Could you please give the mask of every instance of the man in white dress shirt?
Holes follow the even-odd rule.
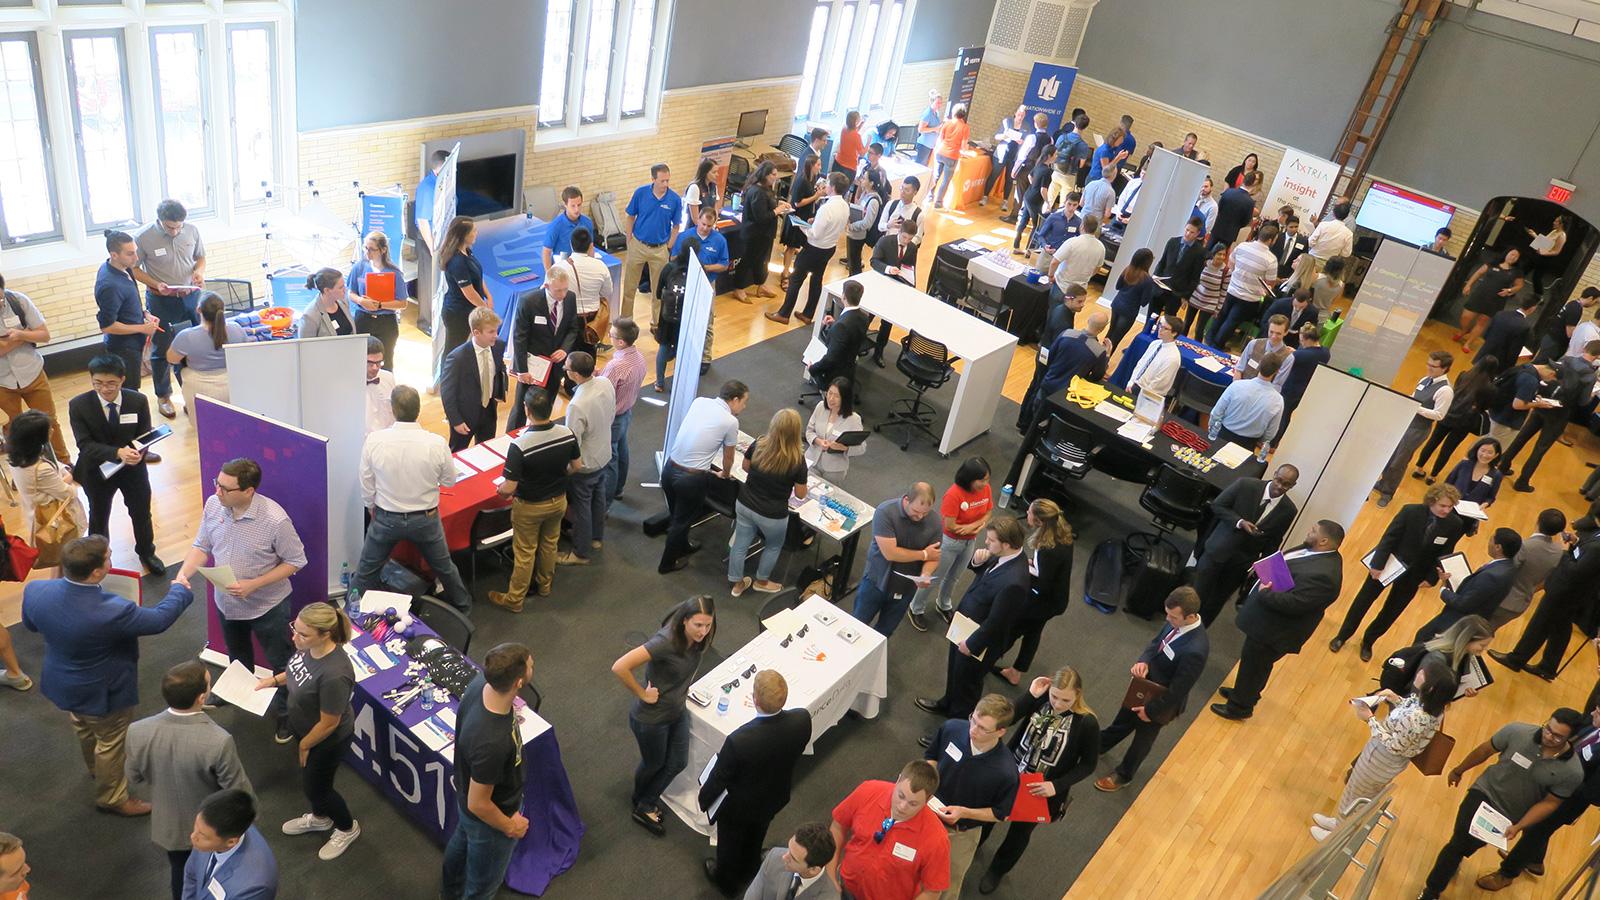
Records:
[[[1150,344],[1131,375],[1130,384],[1142,394],[1164,399],[1170,396],[1181,368],[1181,354],[1177,344],[1177,336],[1182,330],[1182,321],[1176,315],[1165,315],[1160,318],[1157,330],[1158,340]]]
[[[439,514],[439,488],[456,483],[456,467],[444,438],[422,429],[417,423],[421,400],[415,389],[401,384],[392,391],[391,406],[396,424],[368,435],[362,449],[359,472],[363,500],[371,517],[352,587],[364,591],[380,585],[379,572],[399,540],[411,540],[444,587],[446,601],[464,613],[470,611],[471,597],[450,555]]]
[[[1051,291],[1053,300],[1059,300],[1065,296],[1070,285],[1086,285],[1105,262],[1105,248],[1099,237],[1101,220],[1097,215],[1089,214],[1083,217],[1080,234],[1063,242],[1051,258],[1047,274],[1055,280]]]
[[[1310,234],[1307,252],[1301,255],[1297,267],[1299,272],[1295,277],[1296,285],[1310,286],[1329,260],[1351,256],[1353,249],[1354,232],[1343,222],[1350,214],[1351,205],[1346,200],[1333,206],[1331,218],[1319,224]]]
[[[390,403],[390,398],[395,386],[395,379],[393,373],[382,368],[384,351],[382,340],[369,334],[367,344],[366,369],[366,417],[365,434],[369,435],[394,424],[395,420]]]
[[[786,298],[778,312],[765,314],[769,320],[787,325],[799,298],[801,283],[809,281],[807,301],[798,318],[805,324],[810,324],[820,299],[824,274],[849,223],[849,205],[843,196],[850,186],[850,178],[842,172],[834,172],[827,178],[826,197],[806,231],[807,242],[797,255],[789,281]]]
[[[894,234],[900,232],[902,221],[920,222],[921,206],[915,201],[920,188],[920,180],[914,176],[907,176],[902,182],[897,196],[885,204],[875,230],[881,234]],[[922,236],[918,233],[913,235],[913,243],[920,245]]]

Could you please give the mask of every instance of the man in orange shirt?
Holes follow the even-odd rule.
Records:
[[[30,871],[20,838],[8,833],[0,832],[0,900],[27,900],[29,893],[29,885],[26,878]]]
[[[941,208],[944,195],[954,177],[961,155],[970,135],[970,129],[967,122],[967,107],[962,104],[954,104],[950,116],[939,129],[939,139],[935,154],[937,161],[937,171],[933,196],[935,209]]]

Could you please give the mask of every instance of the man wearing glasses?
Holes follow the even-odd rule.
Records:
[[[1573,751],[1572,739],[1588,720],[1581,712],[1565,707],[1556,709],[1543,727],[1528,723],[1508,723],[1448,772],[1448,784],[1456,787],[1464,774],[1499,752],[1500,756],[1468,789],[1459,808],[1452,835],[1438,855],[1418,900],[1437,900],[1463,861],[1486,844],[1468,831],[1481,804],[1489,806],[1512,823],[1503,833],[1508,844],[1525,830],[1549,817],[1565,799],[1577,793],[1584,780],[1583,768]]]
[[[833,810],[830,831],[837,851],[828,866],[828,876],[841,887],[844,897],[862,900],[934,900],[950,886],[950,849],[946,829],[927,804],[941,784],[938,770],[929,762],[917,760],[905,765],[894,783],[878,780],[865,781]]]
[[[1015,712],[1011,702],[999,694],[989,694],[980,699],[968,719],[952,719],[944,723],[926,749],[926,758],[938,766],[940,802],[932,805],[936,814],[948,829],[950,872],[948,895],[957,898],[986,826],[1006,820],[1020,784],[1015,756],[1002,748],[1002,740]]]
[[[227,567],[236,580],[229,584],[219,584],[215,596],[228,657],[254,671],[253,637],[259,640],[273,674],[284,671],[292,652],[288,634],[291,620],[289,578],[307,564],[304,546],[287,514],[278,503],[257,493],[262,474],[260,466],[251,459],[237,458],[224,463],[214,481],[215,494],[206,501],[198,533],[175,579],[188,586],[190,577],[211,557],[217,567]],[[275,742],[283,744],[293,739],[286,719],[286,693],[275,691],[270,712],[276,719]]]

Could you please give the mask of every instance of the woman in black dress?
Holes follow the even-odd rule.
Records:
[[[1050,499],[1038,499],[1029,506],[1026,517],[1029,531],[1023,551],[1029,561],[1031,576],[1031,593],[1013,632],[1013,643],[1020,639],[1021,647],[1013,665],[1002,668],[996,667],[995,671],[1012,684],[1019,685],[1023,674],[1028,670],[1038,649],[1045,625],[1052,619],[1064,613],[1068,607],[1072,574],[1073,530],[1063,517],[1061,508]],[[1003,658],[1009,650],[1009,646],[997,658]]]
[[[792,208],[792,214],[809,223],[815,216],[817,202],[823,198],[818,189],[821,161],[817,154],[809,154],[805,159],[804,168],[793,176],[789,196],[789,204]],[[799,249],[805,245],[807,240],[805,232],[801,228],[784,227],[783,241],[785,248],[783,273],[780,278],[780,289],[787,289],[794,259]]]
[[[755,296],[769,298],[777,296],[765,288],[772,249],[778,233],[781,218],[792,210],[789,204],[778,199],[775,192],[778,173],[772,162],[767,161],[759,164],[747,183],[741,198],[742,221],[745,249],[734,271],[734,297],[741,302],[753,302],[745,293],[745,288],[754,288]]]
[[[1485,263],[1468,279],[1463,289],[1466,298],[1461,318],[1461,331],[1453,336],[1453,340],[1460,340],[1463,353],[1472,354],[1471,344],[1486,328],[1491,317],[1505,308],[1507,300],[1515,296],[1524,286],[1524,274],[1519,266],[1521,251],[1512,247],[1494,264]]]

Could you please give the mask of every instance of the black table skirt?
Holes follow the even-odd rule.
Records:
[[[1001,299],[1012,310],[1007,330],[1018,338],[1020,343],[1027,344],[1035,343],[1046,318],[1050,296],[1049,286],[1030,279],[1024,274],[1019,274],[1009,279]],[[936,251],[936,257],[965,271],[968,261],[979,254],[957,250],[954,245],[960,241],[953,241],[939,246]]]

